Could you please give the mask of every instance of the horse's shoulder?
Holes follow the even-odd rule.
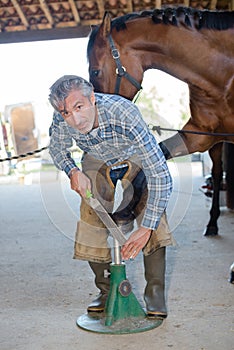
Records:
[[[229,81],[229,82],[226,89],[225,93],[225,97],[228,105],[231,109],[234,115],[234,74]]]

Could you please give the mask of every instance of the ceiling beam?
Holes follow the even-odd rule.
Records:
[[[29,26],[29,24],[20,6],[17,1],[18,0],[11,0],[11,1],[19,16],[22,22],[27,29]]]
[[[105,10],[104,9],[104,5],[103,0],[97,0],[98,9],[99,11],[99,15],[100,19],[102,19],[104,15]]]
[[[133,12],[133,9],[132,0],[127,0],[127,11],[129,12]]]
[[[68,0],[68,2],[69,2],[72,13],[77,24],[81,23],[80,22],[80,17],[75,3],[74,0]]]
[[[155,0],[155,8],[157,9],[161,9],[161,5],[162,1],[160,0]]]
[[[88,37],[90,30],[90,26],[88,25],[86,26],[82,25],[74,27],[56,28],[37,30],[30,30],[10,32],[0,32],[0,44],[12,43],[29,42],[49,40],[67,39],[76,38],[81,38]]]
[[[54,21],[52,16],[46,3],[45,0],[39,0],[41,7],[51,27],[53,27]]]
[[[210,5],[210,10],[215,10],[217,5],[217,0],[211,0]]]

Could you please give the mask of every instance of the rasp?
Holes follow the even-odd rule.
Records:
[[[118,242],[120,246],[124,245],[126,241],[127,240],[122,232],[111,217],[110,216],[106,210],[102,205],[97,199],[92,197],[92,194],[91,194],[87,192],[87,196],[86,200],[88,204],[92,207],[98,216],[105,225],[109,231],[113,238],[114,237]]]

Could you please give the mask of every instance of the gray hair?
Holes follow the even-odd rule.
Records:
[[[60,107],[62,102],[63,103],[68,96],[70,92],[74,90],[78,90],[82,91],[83,96],[90,98],[91,94],[93,90],[93,85],[84,79],[78,76],[74,75],[65,75],[58,79],[50,88],[49,101],[53,107],[57,110],[59,110],[59,105]]]

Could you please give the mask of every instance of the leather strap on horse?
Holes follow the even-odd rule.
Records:
[[[150,124],[149,127],[152,131],[156,131],[160,137],[161,135],[161,131],[174,131],[180,133],[184,133],[202,135],[214,136],[229,137],[229,136],[232,137],[234,136],[234,133],[217,133],[207,132],[188,130],[184,130],[169,128],[164,128],[159,126],[155,126]],[[49,148],[46,146],[39,149],[29,152],[15,156],[9,157],[2,159],[0,159],[0,163],[5,161],[9,161],[18,159],[22,158],[26,158],[33,155],[37,153],[39,153]],[[110,184],[114,185],[111,180],[110,178]],[[125,179],[128,172],[128,170],[124,177]]]
[[[165,128],[158,126],[154,126],[150,124],[151,125],[148,125],[151,130],[157,132],[159,136],[161,136],[161,132],[162,130],[167,131],[174,131],[180,133],[194,134],[201,135],[215,136],[219,136],[228,137],[228,136],[233,137],[234,135],[234,133],[221,133],[205,132],[201,131],[185,130],[175,129],[169,128]]]
[[[116,47],[115,46],[113,39],[111,35],[108,36],[108,37],[111,50],[112,54],[113,59],[114,58],[116,65],[116,72],[117,78],[116,76],[115,94],[118,94],[120,89],[120,85],[122,77],[125,77],[130,83],[136,87],[138,91],[143,89],[142,88],[142,87],[136,79],[130,75],[122,65],[120,59],[120,54]]]

